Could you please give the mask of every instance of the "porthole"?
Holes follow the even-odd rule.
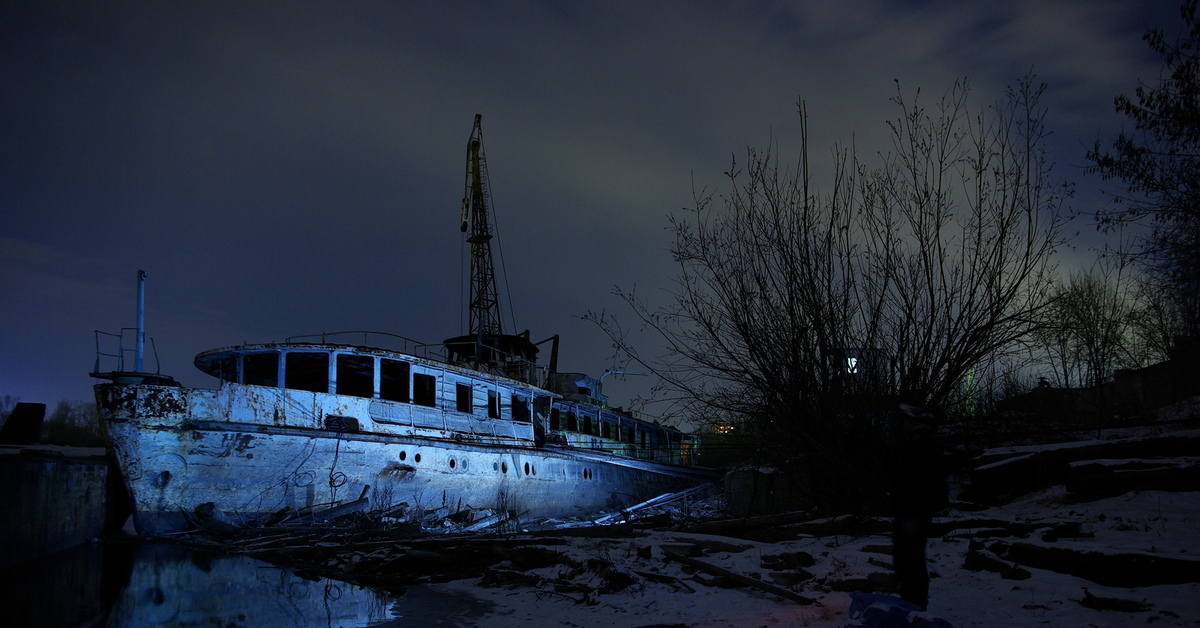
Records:
[[[526,476],[530,475],[530,466],[528,462],[524,463],[524,472]]]
[[[421,461],[421,455],[418,453],[414,455],[414,462],[416,463],[420,463]]]
[[[493,470],[495,471],[499,471],[499,466],[500,466],[498,462],[493,462]]]
[[[456,467],[456,460],[452,458],[449,461],[449,465],[452,470]]]
[[[464,460],[460,462],[460,466],[461,470],[466,471],[468,468],[468,461],[469,460],[465,459]]]
[[[399,460],[402,461],[406,460],[407,455],[405,451],[401,451],[399,455]]]
[[[508,470],[507,463],[502,461],[501,465],[501,469],[502,473],[506,474]]]

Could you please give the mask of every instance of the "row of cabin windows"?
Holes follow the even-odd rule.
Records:
[[[407,402],[426,407],[437,407],[437,378],[433,374],[411,373],[409,363],[399,360],[379,358],[379,399]],[[283,388],[315,392],[329,392],[329,364],[330,354],[322,352],[286,352],[285,356]],[[375,361],[373,357],[348,354],[336,354],[335,394],[374,398],[374,377]],[[242,380],[243,384],[278,387],[279,354],[274,352],[244,354]],[[466,413],[473,413],[473,385],[458,382],[455,392],[456,410]],[[511,400],[513,420],[529,422],[531,416],[528,401],[522,396],[514,395]],[[488,390],[487,413],[489,418],[501,418],[501,398],[498,391]],[[236,372],[236,365],[231,365],[230,372]]]
[[[629,426],[613,425],[608,422],[596,419],[587,415],[583,416],[582,420],[573,412],[564,412],[557,408],[553,408],[551,412],[550,431],[564,430],[598,436],[602,438],[622,441],[633,444],[638,444],[640,434],[640,445],[646,447],[648,440],[648,433]]]
[[[474,413],[473,401],[474,397],[473,386],[469,384],[459,383],[456,386],[456,409],[461,412],[468,413]],[[500,418],[500,396],[498,392],[493,390],[488,390],[487,405],[487,414],[489,418]],[[524,417],[517,420],[528,420],[528,408],[521,397],[513,396],[513,418]]]
[[[412,374],[410,395],[410,365],[404,361],[381,358],[380,363],[380,399],[409,402],[432,407],[436,405],[436,376],[418,373]],[[290,352],[285,354],[284,388],[317,392],[328,392],[329,354],[313,352]],[[374,361],[372,357],[341,354],[337,356],[335,393],[370,398],[374,396]],[[242,383],[252,385],[276,387],[280,385],[278,379],[279,353],[270,352],[244,354]]]

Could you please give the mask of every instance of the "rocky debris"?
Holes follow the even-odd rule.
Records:
[[[1153,609],[1151,605],[1142,601],[1129,600],[1120,598],[1097,596],[1091,594],[1086,587],[1083,589],[1084,597],[1079,602],[1081,606],[1098,610],[1110,610],[1129,613],[1143,612],[1147,612]]]
[[[763,555],[760,559],[760,566],[765,569],[780,570],[797,570],[814,566],[816,562],[815,558],[808,552],[798,551],[792,552],[784,552],[777,554],[773,554]]]
[[[803,604],[820,604],[815,599],[800,595],[791,590],[773,585],[754,578],[733,572],[709,563],[674,552],[668,549],[663,549],[664,555],[670,560],[679,562],[724,579],[729,582],[760,589],[769,593]],[[712,580],[708,583],[712,586]]]
[[[974,539],[970,544],[963,567],[971,571],[989,571],[999,574],[1002,578],[1010,580],[1023,580],[1028,579],[1033,576],[1029,571],[1014,563],[1003,560],[991,549],[985,546],[983,542]]]
[[[1193,456],[1170,458],[1100,459],[1068,463],[1065,484],[1068,491],[1089,498],[1120,495],[1132,490],[1140,490],[1148,488],[1171,491],[1200,491],[1200,457]]]
[[[400,538],[394,531],[317,528],[263,531],[250,535],[244,530],[234,539],[223,525],[174,539],[180,542],[247,555],[314,576],[328,577],[365,586],[393,589],[415,584],[473,580],[479,588],[526,588],[589,605],[597,603],[597,596],[643,589],[648,583],[664,585],[680,593],[695,593],[698,586],[754,589],[769,596],[804,604],[818,603],[797,591],[815,576],[803,568],[817,563],[811,553],[796,551],[762,555],[760,563],[769,574],[733,572],[704,559],[746,552],[756,545],[732,539],[682,534],[678,536],[662,531],[652,540],[629,526],[600,526],[563,530],[570,535],[555,536],[552,530],[519,535],[469,534]]]
[[[1024,494],[1056,484],[1066,484],[1069,490],[1082,492],[1086,498],[1121,493],[1131,490],[1197,490],[1196,456],[1200,456],[1200,430],[1184,430],[1146,437],[1088,441],[1051,445],[1005,448],[987,452],[977,457],[970,472],[970,484],[961,495],[964,500],[992,505],[1000,505]],[[1142,473],[1131,473],[1133,460],[1154,461],[1139,469]],[[1128,464],[1123,470],[1117,465],[1102,465],[1099,461],[1123,460]],[[1171,459],[1181,459],[1172,464],[1162,462]]]
[[[1049,570],[1082,578],[1101,585],[1130,588],[1194,582],[1200,582],[1200,559],[1143,552],[1127,551],[1102,551],[1082,548],[1057,546],[1029,541],[1010,543],[1004,553],[1005,557],[1021,565]]]

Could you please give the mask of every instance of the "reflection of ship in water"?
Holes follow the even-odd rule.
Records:
[[[330,579],[306,578],[290,570],[248,557],[202,551],[178,545],[108,543],[83,545],[0,570],[0,603],[4,626],[71,627],[189,627],[210,626],[255,628],[324,626],[384,628],[436,623],[441,626],[472,625],[492,611],[492,604],[467,596],[447,593],[419,585],[400,590],[377,591]]]
[[[136,548],[129,582],[111,610],[108,625],[115,627],[151,626],[238,626],[255,627],[360,626],[377,625],[391,618],[391,598],[387,594],[330,579],[307,579],[289,570],[274,567],[249,557],[211,553],[170,545],[146,545]]]

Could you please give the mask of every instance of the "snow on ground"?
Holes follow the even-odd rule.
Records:
[[[556,593],[548,585],[483,587],[471,579],[427,586],[465,601],[460,608],[445,608],[441,625],[484,626],[532,625],[621,628],[650,626],[727,627],[790,626],[839,627],[847,625],[850,593],[838,589],[884,579],[890,574],[889,537],[885,534],[857,537],[846,536],[814,537],[771,543],[659,530],[629,539],[576,539],[558,549],[581,561],[600,558],[635,576],[637,582],[619,593]],[[971,529],[960,529],[947,536],[930,540],[929,558],[932,578],[929,612],[960,628],[1051,626],[1058,628],[1101,628],[1149,625],[1157,627],[1200,626],[1200,582],[1131,588],[1102,586],[1081,577],[1028,567],[1031,578],[1010,581],[991,571],[970,571],[964,568]],[[1053,487],[1004,506],[976,512],[953,512],[945,519],[994,519],[1049,527],[1058,522],[1077,522],[1095,537],[1051,540],[1052,544],[1114,553],[1130,551],[1200,560],[1200,493],[1136,492],[1091,502],[1072,503],[1062,487]],[[821,604],[804,605],[747,587],[725,588],[703,584],[713,577],[664,558],[663,547],[680,551],[690,545],[699,546],[698,560],[771,583],[773,569],[763,567],[763,558],[797,552],[811,553],[815,564],[806,568],[814,577],[791,588]],[[1081,605],[1086,595],[1145,603],[1146,609],[1135,612],[1094,609]],[[558,565],[538,574],[552,580],[567,567]],[[1046,543],[1038,531],[1024,536],[1031,542]]]

